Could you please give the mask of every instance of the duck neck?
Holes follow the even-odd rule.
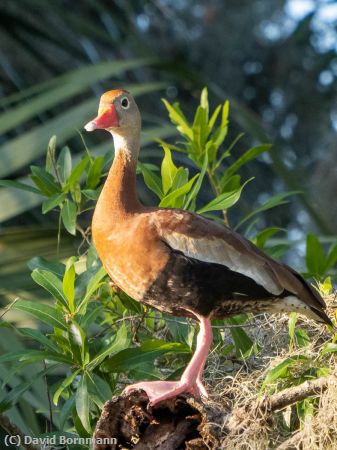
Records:
[[[116,221],[116,218],[121,218],[138,210],[141,208],[136,191],[136,171],[140,140],[139,138],[126,138],[123,136],[118,136],[114,135],[115,157],[106,181],[104,185],[96,206],[94,216],[94,222],[99,222],[105,225]]]

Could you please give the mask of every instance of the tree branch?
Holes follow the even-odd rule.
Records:
[[[19,436],[20,438],[20,446],[25,449],[28,450],[40,450],[39,448],[31,444],[24,444],[24,435],[20,429],[8,419],[8,417],[3,414],[0,414],[0,425],[9,435],[14,436]]]
[[[271,396],[266,396],[242,407],[233,410],[227,424],[228,431],[228,435],[236,435],[242,433],[254,421],[262,420],[264,423],[269,419],[273,412],[279,411],[291,405],[308,397],[320,395],[328,388],[329,384],[337,382],[337,374],[334,373],[328,376],[305,382],[298,386],[288,388]]]
[[[294,450],[299,448],[298,446],[302,438],[303,433],[301,432],[303,431],[299,431],[294,434],[288,439],[281,444],[281,445],[276,448],[276,450]]]

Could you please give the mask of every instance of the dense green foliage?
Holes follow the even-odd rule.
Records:
[[[0,356],[0,376],[3,388],[0,398],[0,412],[8,412],[18,426],[39,436],[44,428],[42,417],[49,422],[49,430],[73,433],[83,437],[90,435],[104,402],[133,380],[150,379],[174,379],[178,377],[193,352],[196,332],[194,324],[188,320],[168,317],[136,302],[111,284],[90,242],[90,232],[86,212],[92,210],[113,157],[111,149],[102,156],[85,147],[80,159],[74,158],[70,149],[64,146],[59,152],[56,145],[56,137],[51,137],[44,167],[32,166],[29,180],[24,182],[0,181],[4,185],[10,185],[21,190],[27,190],[41,199],[43,214],[55,214],[58,219],[58,242],[63,240],[62,229],[72,235],[79,234],[81,241],[78,254],[64,261],[49,261],[41,257],[34,257],[28,263],[34,283],[44,290],[47,302],[17,298],[7,307],[0,323],[0,334],[7,343],[7,352]],[[213,111],[209,110],[207,89],[203,89],[192,123],[188,120],[177,103],[171,104],[164,100],[168,113],[179,134],[179,140],[173,145],[159,140],[163,151],[161,166],[139,161],[138,170],[147,186],[158,198],[161,207],[178,207],[197,212],[220,222],[229,222],[228,212],[237,203],[251,179],[245,179],[239,174],[242,167],[269,150],[269,145],[257,145],[236,157],[235,146],[241,136],[228,143],[228,125],[229,103],[225,102]],[[307,346],[311,339],[303,329],[296,327],[297,316],[293,313],[289,322],[290,346],[298,346],[298,355],[279,364],[269,372],[261,389],[273,388],[278,380],[282,381],[281,388],[328,373],[323,361],[327,353],[337,351],[337,335],[322,348],[320,359],[315,361],[301,354],[301,348]],[[214,344],[220,357],[232,354],[241,361],[259,353],[259,341],[248,335],[242,325],[251,320],[249,315],[241,315],[222,321],[214,321],[214,325],[228,327],[233,341],[229,345],[222,328],[216,328]],[[273,243],[273,237],[282,230],[276,227],[265,229],[251,237],[251,231],[263,212],[286,202],[291,192],[286,192],[271,197],[257,209],[242,218],[238,226],[260,247],[278,258],[287,248],[283,244]],[[336,245],[332,246],[326,256],[315,235],[309,235],[307,241],[307,273],[324,282],[323,287],[329,293],[332,289],[329,277],[325,279],[330,270],[333,276],[337,260]],[[10,321],[6,321],[6,313],[26,313],[34,319],[34,326],[16,326]],[[175,159],[183,152],[193,162],[189,169],[176,163]],[[205,185],[213,189],[213,196],[206,201],[199,196]],[[313,407],[313,401],[298,406],[299,416]],[[30,418],[21,412],[22,405],[32,412]],[[292,375],[292,367],[297,367],[297,377]],[[41,393],[40,385],[44,385],[47,395]],[[298,375],[298,364],[303,365],[303,371]]]

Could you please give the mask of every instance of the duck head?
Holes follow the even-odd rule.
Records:
[[[104,129],[108,131],[113,135],[122,135],[140,130],[141,124],[141,118],[138,108],[132,95],[128,91],[120,89],[105,92],[101,97],[97,117],[96,117],[85,125],[85,130],[89,132],[99,129]]]

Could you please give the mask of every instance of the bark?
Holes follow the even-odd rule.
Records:
[[[276,450],[296,450],[299,448],[299,444],[302,438],[302,432],[300,431],[298,431],[285,441],[279,446],[278,446]]]
[[[20,429],[14,424],[10,421],[6,415],[2,414],[0,414],[0,425],[9,435],[14,436],[19,436],[20,438],[21,443],[21,447],[25,449],[26,450],[39,450],[37,447],[32,444],[23,444],[24,440],[24,435]]]
[[[324,392],[330,384],[337,381],[336,373],[328,376],[305,382],[298,386],[288,388],[271,396],[266,396],[240,408],[234,409],[228,422],[229,433],[236,434],[248,427],[250,422],[253,420],[262,420],[266,421],[273,413],[304,399],[311,396],[317,396]]]
[[[120,444],[123,449],[152,450],[174,450],[184,448],[191,450],[206,450],[218,448],[219,443],[220,429],[218,425],[222,420],[222,411],[215,407],[208,407],[198,402],[194,398],[186,396],[179,396],[174,399],[163,402],[155,407],[150,407],[147,396],[144,391],[136,391],[126,396],[115,397],[105,404],[94,434],[94,450],[116,450]],[[119,443],[108,446],[98,442],[103,438],[116,438]]]
[[[243,407],[238,407],[226,405],[220,408],[218,404],[213,404],[209,402],[202,404],[190,396],[182,396],[163,402],[155,407],[150,407],[147,396],[144,391],[136,391],[126,396],[115,397],[105,404],[101,417],[97,424],[94,436],[94,450],[114,450],[118,448],[144,450],[177,450],[181,449],[194,450],[217,450],[222,442],[222,448],[231,448],[232,440],[241,435],[254,424],[254,427],[259,426],[272,425],[274,413],[286,407],[311,396],[318,396],[328,388],[329,384],[337,382],[337,378],[334,374],[316,380],[308,381],[298,386],[286,389],[271,396],[266,396],[251,402]],[[289,450],[295,448],[301,438],[300,431],[281,445],[277,450]],[[117,443],[109,446],[99,443],[99,438],[116,438]]]

